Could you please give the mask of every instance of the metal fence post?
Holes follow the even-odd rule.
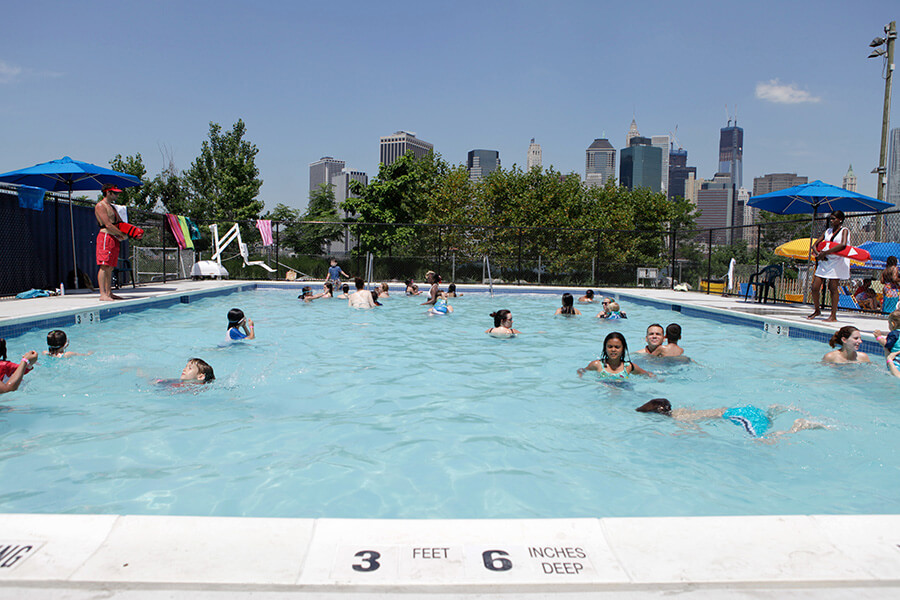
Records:
[[[675,284],[675,273],[676,259],[677,237],[677,229],[673,229],[670,233],[671,237],[671,259],[670,282],[670,289],[673,289]]]
[[[279,249],[280,245],[279,228],[279,224],[277,221],[275,224],[275,257],[276,267],[275,276],[276,280],[280,278],[280,267],[279,256],[280,258]]]
[[[710,292],[711,274],[711,259],[712,247],[713,229],[710,229],[708,235],[708,248],[707,252],[708,256],[707,286],[707,296]]]
[[[517,278],[517,283],[521,286],[522,275],[523,277],[522,266],[522,231],[520,227],[518,230],[518,268],[517,268],[519,275]]]
[[[161,234],[163,261],[163,283],[166,283],[167,279],[167,265],[166,261],[167,251],[166,253],[167,248],[165,236],[165,217],[161,221]]]

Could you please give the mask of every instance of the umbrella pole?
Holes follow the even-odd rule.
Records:
[[[804,296],[804,302],[806,302],[807,296],[807,289],[811,289],[812,282],[814,278],[814,268],[812,260],[812,242],[810,242],[807,259],[807,264],[809,288],[805,287],[803,292]],[[817,210],[817,205],[813,205],[814,210],[812,214],[812,218],[810,236],[810,240],[815,240],[814,233],[815,222]]]
[[[72,187],[70,182],[68,194],[70,221],[70,229],[73,254],[74,280],[74,289],[78,289],[80,287],[79,280],[79,275],[77,267],[77,260],[75,247],[74,224],[72,201]]]

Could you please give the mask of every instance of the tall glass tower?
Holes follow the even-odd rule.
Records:
[[[719,160],[719,165],[718,172],[729,174],[733,183],[737,189],[742,187],[742,166],[743,144],[743,129],[737,126],[737,122],[735,118],[733,126],[730,118],[726,127],[720,129]]]

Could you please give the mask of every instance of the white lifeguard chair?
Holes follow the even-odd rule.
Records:
[[[245,266],[259,266],[270,272],[277,271],[262,261],[249,261],[249,253],[247,245],[242,240],[239,226],[236,222],[228,231],[220,241],[217,224],[213,224],[209,226],[212,233],[215,250],[211,260],[198,261],[192,269],[192,276],[228,277],[228,273],[221,263],[221,256],[226,247],[233,241],[237,240],[240,255]]]

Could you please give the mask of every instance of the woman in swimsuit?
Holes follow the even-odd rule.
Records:
[[[653,376],[653,373],[646,371],[625,358],[627,354],[627,343],[623,335],[618,332],[610,332],[604,340],[601,358],[590,362],[586,367],[578,370],[579,378],[587,371],[597,371],[602,378],[618,378],[623,379],[627,378],[632,374]]]
[[[836,364],[857,363],[866,363],[871,362],[869,356],[865,353],[858,351],[862,341],[859,330],[852,326],[844,326],[834,333],[829,342],[829,346],[836,349],[829,352],[822,358],[823,362]]]
[[[512,337],[522,332],[512,328],[513,317],[508,309],[503,309],[490,314],[494,321],[494,326],[485,332],[496,337]]]
[[[555,315],[575,316],[582,314],[579,310],[574,308],[574,297],[569,293],[564,293],[562,297],[562,306],[556,310]]]

